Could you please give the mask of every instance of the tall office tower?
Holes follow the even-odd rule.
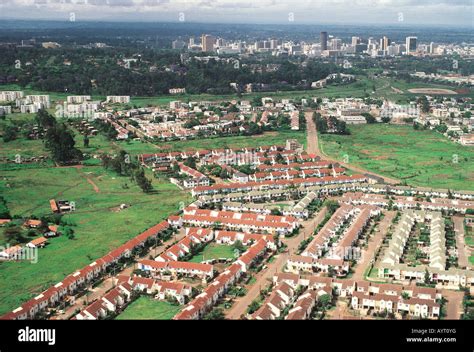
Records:
[[[277,49],[278,45],[278,40],[275,39],[271,39],[270,42],[270,49]]]
[[[385,51],[387,50],[391,43],[391,41],[388,37],[384,36],[381,41],[381,49]]]
[[[214,37],[210,35],[207,35],[203,34],[201,39],[202,45],[202,51],[205,52],[210,52],[214,51],[214,45],[216,41]]]
[[[409,55],[415,53],[417,49],[417,37],[407,37],[406,40],[406,54]]]
[[[357,45],[361,43],[361,41],[360,37],[353,36],[352,39],[351,43],[353,47],[354,46],[355,47]]]
[[[331,50],[341,50],[342,46],[342,40],[338,38],[334,38],[330,41],[330,45],[328,46],[330,49]]]
[[[328,41],[328,33],[326,32],[321,32],[320,34],[321,50],[323,51],[328,49],[327,43]]]

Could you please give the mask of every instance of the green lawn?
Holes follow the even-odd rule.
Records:
[[[182,307],[178,306],[174,306],[167,302],[158,301],[150,297],[144,296],[140,296],[137,300],[133,302],[118,316],[117,316],[116,320],[170,320],[180,311]]]
[[[471,265],[474,265],[474,255],[473,255],[469,257],[469,261]]]
[[[383,175],[399,179],[409,185],[443,188],[474,190],[474,149],[470,147],[465,147],[450,141],[440,134],[429,130],[417,131],[410,126],[398,126],[383,124],[349,126],[352,134],[348,136],[320,135],[320,145],[324,153],[335,159],[342,160],[348,157],[349,163]]]
[[[234,248],[232,246],[222,245],[218,245],[213,243],[206,246],[204,250],[199,254],[194,256],[190,261],[193,262],[200,262],[209,260],[214,259],[226,258],[227,259],[235,258],[234,252]]]
[[[0,263],[0,314],[14,308],[34,294],[61,280],[67,275],[105,254],[178,210],[181,202],[190,203],[190,195],[170,183],[153,180],[153,186],[157,193],[146,195],[126,177],[119,177],[106,171],[101,167],[84,167],[80,169],[69,167],[30,170],[0,171],[0,192],[5,198],[12,214],[23,216],[50,214],[49,199],[64,199],[76,202],[77,211],[65,216],[77,225],[74,227],[76,238],[72,240],[62,237],[52,239],[47,247],[39,250],[39,260],[37,264],[25,262]],[[115,209],[123,203],[129,204],[130,208],[120,211]],[[96,192],[93,187],[87,180],[89,178],[98,186],[100,194]]]

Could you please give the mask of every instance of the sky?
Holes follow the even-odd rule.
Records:
[[[370,24],[414,26],[419,25],[444,25],[474,27],[474,0],[0,0],[0,19],[37,19],[83,21],[125,21],[186,22],[280,24],[317,24],[321,23],[336,24]]]

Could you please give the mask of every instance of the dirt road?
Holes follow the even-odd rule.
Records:
[[[464,294],[462,291],[456,291],[444,289],[442,292],[443,297],[447,299],[446,310],[446,319],[451,320],[459,320],[463,311],[462,303]]]

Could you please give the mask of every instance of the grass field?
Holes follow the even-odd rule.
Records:
[[[222,245],[218,245],[213,243],[206,246],[204,250],[199,254],[194,256],[190,261],[197,263],[213,259],[218,259],[223,258],[230,259],[235,258],[233,246]]]
[[[352,134],[348,136],[320,135],[320,145],[324,153],[335,159],[341,160],[348,157],[349,163],[383,175],[399,179],[409,185],[443,188],[474,190],[474,149],[470,147],[465,147],[450,141],[442,135],[432,131],[416,131],[410,126],[397,126],[382,124],[350,126]]]
[[[116,320],[170,320],[180,311],[182,307],[178,306],[174,306],[167,302],[158,301],[150,297],[142,296],[133,302],[118,316],[117,316]]]
[[[181,202],[187,204],[190,200],[188,193],[179,190],[174,185],[154,180],[153,184],[157,193],[146,195],[127,178],[118,177],[100,167],[85,167],[80,169],[70,167],[66,168],[35,169],[31,170],[0,171],[0,192],[6,199],[12,215],[24,216],[50,214],[49,199],[63,199],[75,201],[77,210],[64,217],[75,223],[75,239],[71,240],[65,237],[51,239],[47,247],[39,250],[39,260],[37,264],[25,262],[0,263],[0,314],[14,308],[20,303],[48,286],[61,280],[67,275],[96,259],[172,214],[178,211]],[[120,211],[115,210],[122,202],[131,205],[127,209]],[[88,179],[98,187],[98,193]],[[123,187],[128,183],[128,188]]]

